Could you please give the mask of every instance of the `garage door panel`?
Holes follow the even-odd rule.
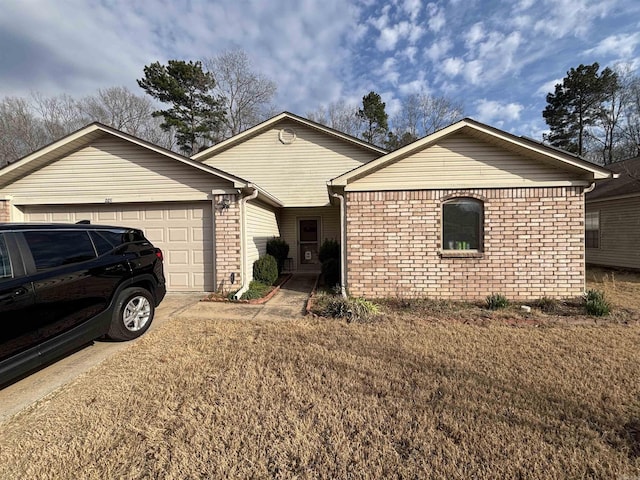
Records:
[[[214,289],[213,274],[214,243],[213,238],[213,222],[210,202],[187,203],[138,204],[24,206],[25,221],[40,222],[74,222],[85,219],[98,224],[114,224],[142,229],[149,240],[156,246],[163,250],[165,275],[169,291],[210,291]]]

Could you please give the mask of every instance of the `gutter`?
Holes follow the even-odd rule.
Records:
[[[246,221],[246,203],[251,200],[257,198],[259,191],[254,185],[249,187],[254,189],[251,194],[242,198],[240,204],[241,226],[241,274],[242,286],[234,296],[236,300],[240,299],[243,294],[249,289],[249,278],[247,264],[247,244]]]
[[[339,199],[340,205],[341,240],[340,245],[341,261],[340,284],[341,294],[343,298],[347,298],[346,287],[346,234],[345,199],[343,194],[332,193],[332,197]]]

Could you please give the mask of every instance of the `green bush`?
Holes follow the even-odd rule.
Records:
[[[290,248],[286,241],[279,237],[274,237],[267,242],[266,253],[274,257],[277,263],[278,273],[281,274],[284,268],[285,261],[288,257]]]
[[[486,307],[491,310],[495,310],[505,308],[509,305],[509,300],[502,294],[498,293],[494,293],[486,297]]]
[[[545,313],[553,313],[557,311],[558,307],[558,301],[552,298],[545,296],[533,302],[533,306]]]
[[[360,321],[368,321],[372,319],[380,313],[379,307],[375,304],[362,298],[346,298],[339,296],[332,296],[327,299],[322,308],[321,312],[322,316],[347,319],[347,322]]]
[[[595,316],[607,316],[610,312],[611,306],[606,300],[602,291],[594,290],[587,290],[585,297],[585,308],[588,314]]]
[[[319,260],[322,263],[330,259],[334,259],[339,261],[340,257],[340,244],[336,240],[326,239],[325,240],[320,247],[318,254]]]
[[[273,285],[276,281],[278,277],[278,272],[277,263],[274,257],[268,254],[266,254],[254,262],[253,269],[253,276],[255,281],[268,285]]]
[[[270,290],[272,286],[253,280],[255,281],[251,281],[248,290],[242,295],[241,299],[246,300],[256,299],[264,297]]]
[[[340,264],[339,260],[333,258],[329,258],[322,263],[321,268],[321,272],[323,276],[325,286],[330,287],[335,285],[340,284]]]

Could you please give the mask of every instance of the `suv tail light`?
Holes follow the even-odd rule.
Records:
[[[163,261],[163,254],[161,249],[157,248],[156,249],[156,257],[161,261]]]

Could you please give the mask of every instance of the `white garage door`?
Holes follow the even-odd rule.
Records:
[[[198,202],[192,203],[172,202],[168,203],[85,205],[26,206],[22,208],[27,222],[75,222],[86,219],[95,224],[126,226],[142,229],[148,239],[164,252],[164,267],[168,291],[213,291],[213,256],[214,252],[211,202]]]

